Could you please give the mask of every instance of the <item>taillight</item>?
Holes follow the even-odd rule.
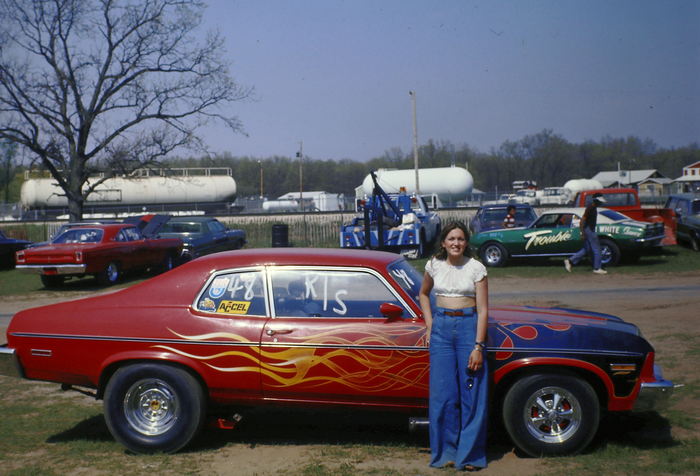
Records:
[[[16,262],[19,263],[24,263],[25,261],[25,255],[24,251],[17,251],[16,254]]]
[[[83,253],[80,251],[76,251],[75,254],[75,260],[77,263],[81,263],[83,260]]]

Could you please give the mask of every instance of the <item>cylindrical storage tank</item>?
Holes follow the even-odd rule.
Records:
[[[116,177],[107,180],[98,186],[95,191],[88,196],[87,203],[94,205],[109,205],[122,204],[127,205],[214,202],[235,200],[236,184],[234,178],[226,175],[210,176],[160,176],[137,178]],[[42,179],[29,179],[22,184],[20,195],[22,204],[26,208],[55,207],[64,207],[68,205],[67,199],[54,179],[44,178]]]
[[[288,224],[272,224],[271,245],[273,247],[289,247],[288,234]]]
[[[603,188],[602,184],[597,180],[589,179],[573,179],[568,181],[564,184],[564,188],[571,190],[572,198],[578,193],[585,190],[590,190],[599,189]]]
[[[467,194],[471,193],[473,186],[473,177],[466,169],[459,167],[443,167],[441,168],[429,168],[419,169],[419,185],[421,194],[437,194],[443,202],[457,201],[465,199]],[[378,184],[388,193],[398,193],[402,187],[409,193],[416,193],[416,177],[414,169],[395,170],[381,169],[376,172]],[[363,192],[368,195],[372,194],[373,184],[371,176],[367,175],[362,184]]]
[[[299,203],[295,200],[265,200],[262,205],[263,210],[272,212],[289,211],[299,210]]]

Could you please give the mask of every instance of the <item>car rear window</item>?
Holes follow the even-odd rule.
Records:
[[[103,230],[99,229],[79,228],[71,229],[64,232],[55,238],[52,242],[57,244],[66,243],[96,243],[101,241],[103,236]]]

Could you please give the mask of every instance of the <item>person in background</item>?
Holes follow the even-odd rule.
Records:
[[[511,228],[515,227],[516,223],[515,224],[516,207],[512,205],[511,205],[507,207],[507,213],[503,221],[503,227],[506,228]]]
[[[567,272],[571,272],[573,266],[578,264],[587,254],[591,255],[593,263],[593,273],[598,274],[607,274],[606,270],[602,269],[601,264],[601,253],[599,240],[596,232],[597,216],[597,209],[601,203],[606,203],[602,195],[598,193],[593,196],[593,200],[586,208],[579,225],[584,242],[584,246],[577,252],[569,258],[564,260],[564,265]]]
[[[440,235],[440,250],[427,262],[419,298],[426,326],[426,339],[430,354],[430,388],[429,405],[431,458],[430,467],[442,467],[453,463],[457,469],[474,471],[487,466],[486,449],[488,394],[488,378],[486,352],[488,309],[488,294],[487,271],[483,264],[470,256],[468,244],[469,234],[463,223],[455,222],[447,225]],[[435,293],[435,307],[431,307],[430,291]]]

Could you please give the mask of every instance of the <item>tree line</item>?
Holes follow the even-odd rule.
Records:
[[[600,171],[622,170],[656,169],[668,178],[675,179],[681,175],[683,167],[700,160],[700,146],[697,142],[684,147],[668,149],[659,147],[650,139],[643,140],[636,137],[618,138],[606,137],[598,141],[589,140],[582,143],[572,143],[550,130],[544,130],[516,141],[507,141],[489,153],[480,152],[467,145],[456,146],[450,142],[430,140],[419,148],[419,164],[421,168],[457,166],[467,167],[474,179],[475,188],[487,192],[509,190],[514,180],[535,180],[540,187],[561,186],[568,180],[578,178],[590,178]],[[176,159],[168,161],[170,167],[231,167],[236,182],[239,196],[258,196],[260,192],[260,172],[263,171],[263,194],[270,199],[299,189],[299,158],[277,156],[267,158],[237,157],[227,154],[198,158]],[[322,190],[331,193],[354,194],[355,187],[359,186],[370,171],[382,168],[411,169],[415,165],[411,149],[405,152],[398,148],[393,148],[368,161],[315,159],[304,156],[302,165],[303,187],[305,191]]]
[[[590,178],[600,171],[622,170],[656,169],[668,178],[675,179],[681,175],[683,167],[700,160],[700,146],[697,142],[684,147],[668,149],[659,147],[650,139],[642,140],[636,137],[618,138],[605,137],[599,141],[571,142],[550,130],[544,130],[516,141],[506,141],[498,148],[488,153],[479,152],[467,145],[457,146],[448,141],[429,141],[419,147],[419,164],[421,168],[457,166],[467,167],[474,179],[475,188],[487,192],[509,190],[514,180],[535,180],[539,187],[560,186],[570,179]],[[166,167],[227,167],[232,169],[239,197],[260,196],[260,172],[263,171],[263,194],[270,199],[299,190],[299,158],[278,156],[264,158],[248,157],[235,157],[229,153],[217,155],[168,159],[162,165]],[[398,148],[393,148],[368,161],[317,159],[305,156],[302,163],[303,187],[305,191],[323,191],[353,196],[355,187],[359,186],[370,171],[382,168],[411,169],[414,163],[412,150],[405,152]],[[24,168],[12,163],[14,149],[5,144],[3,148],[3,170],[0,174],[0,197],[8,202],[19,201],[19,186]]]

